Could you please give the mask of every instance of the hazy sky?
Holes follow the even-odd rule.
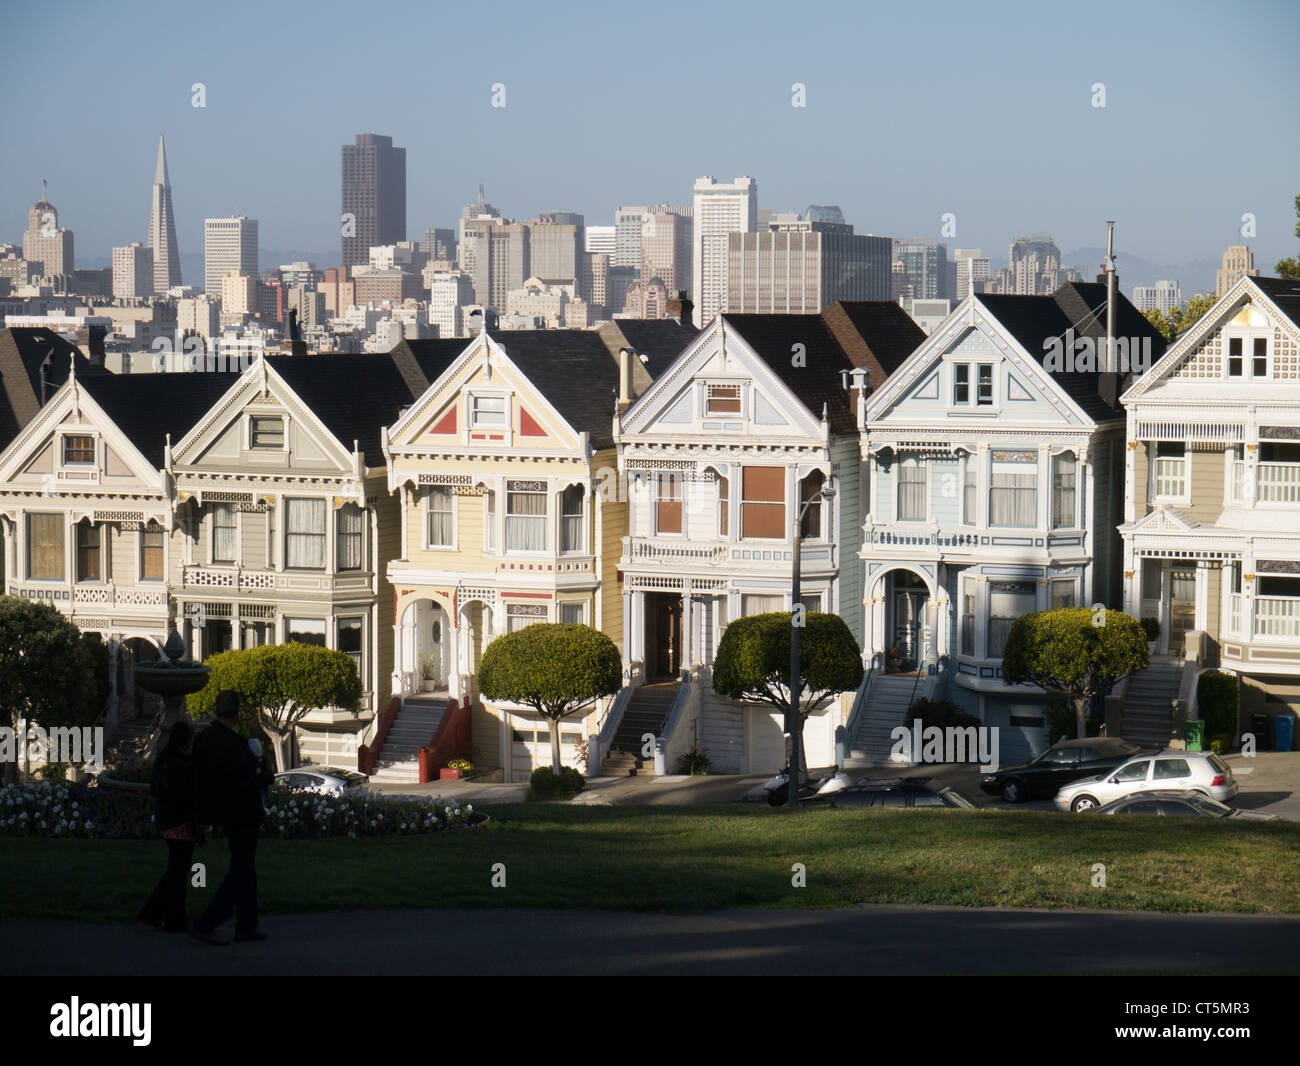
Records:
[[[417,3],[73,2],[6,4],[0,135],[0,240],[19,240],[44,177],[63,224],[73,229],[80,263],[146,235],[157,136],[166,136],[181,252],[202,253],[202,219],[239,213],[258,218],[263,249],[338,250],[341,145],[363,131],[391,134],[407,150],[408,236],[418,240],[427,225],[451,226],[484,181],[490,202],[517,219],[548,210],[580,210],[591,224],[610,224],[615,205],[689,200],[695,177],[753,175],[763,207],[803,211],[809,203],[838,203],[859,232],[938,236],[943,213],[957,215],[952,247],[978,247],[1000,258],[1016,231],[1050,230],[1063,250],[1104,243],[1104,219],[1116,218],[1119,250],[1164,264],[1218,256],[1239,234],[1243,212],[1257,215],[1257,237],[1247,240],[1267,273],[1279,256],[1298,254],[1293,199],[1300,190],[1300,5],[1293,0],[1056,3],[946,2],[652,3]],[[806,108],[790,106],[795,82],[806,84]],[[491,107],[492,85],[506,85],[506,108]],[[195,81],[206,86],[206,108],[190,106]],[[1091,106],[1096,82],[1105,83],[1106,107]]]

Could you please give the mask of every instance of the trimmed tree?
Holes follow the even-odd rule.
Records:
[[[1120,611],[1080,608],[1057,609],[1023,615],[1013,623],[1003,651],[1002,674],[1005,685],[1030,683],[1067,700],[1075,709],[1077,737],[1086,737],[1086,710],[1094,696],[1107,693],[1123,675],[1148,666],[1146,634],[1138,620]]]
[[[728,624],[720,640],[713,668],[713,686],[716,692],[733,699],[766,703],[784,712],[790,707],[791,616],[789,612],[773,612],[739,618]],[[863,678],[861,650],[844,620],[836,614],[812,612],[805,615],[800,642],[800,676],[798,680],[799,736],[801,741],[807,717],[838,693],[856,689]]]
[[[584,624],[538,623],[496,638],[484,651],[478,669],[479,690],[487,699],[529,706],[548,721],[552,756],[552,770],[557,776],[562,772],[559,723],[563,718],[591,706],[598,699],[618,693],[622,682],[622,662],[617,648],[607,635]]]
[[[0,596],[0,712],[5,726],[16,732],[20,719],[47,729],[63,726],[91,726],[103,708],[108,693],[107,649],[99,639],[85,634],[54,607],[12,596]],[[6,784],[16,780],[17,763],[5,758],[3,771]]]
[[[277,769],[288,769],[289,743],[297,724],[312,710],[333,706],[357,715],[363,690],[352,658],[346,653],[297,642],[216,653],[204,662],[211,670],[207,686],[187,697],[187,711],[194,719],[211,713],[217,693],[226,688],[239,692],[243,709],[251,713],[268,736],[275,750]]]

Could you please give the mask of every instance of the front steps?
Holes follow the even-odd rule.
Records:
[[[448,697],[408,696],[404,701],[377,756],[374,771],[370,776],[371,782],[385,784],[406,784],[419,782],[418,751],[430,743],[448,704]]]
[[[894,729],[906,725],[907,712],[914,700],[923,697],[926,679],[910,675],[877,674],[871,679],[866,706],[851,746],[850,759],[860,764],[876,766],[890,765],[893,761],[891,755],[894,743],[890,735]]]
[[[644,684],[633,692],[618,728],[611,742],[609,754],[602,763],[598,777],[651,776],[655,774],[653,747],[648,758],[642,758],[643,736],[647,733],[660,736],[680,687],[678,682]]]
[[[1145,669],[1134,673],[1130,678],[1121,720],[1120,736],[1124,739],[1139,745],[1167,748],[1172,737],[1173,727],[1172,701],[1178,698],[1182,672],[1181,664],[1155,663]]]

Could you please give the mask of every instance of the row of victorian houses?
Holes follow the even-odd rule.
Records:
[[[607,633],[624,656],[624,692],[562,730],[565,761],[587,741],[596,773],[630,707],[660,707],[663,759],[698,744],[722,771],[768,770],[783,759],[780,716],[713,697],[708,671],[728,620],[790,607],[794,514],[829,484],[801,521],[801,598],[809,609],[840,613],[864,649],[865,683],[808,724],[809,759],[867,755],[911,699],[945,696],[1002,730],[1003,761],[1043,744],[1044,694],[1000,679],[1001,650],[1013,619],[1033,610],[1101,603],[1160,621],[1159,655],[1167,668],[1216,665],[1241,677],[1243,711],[1300,709],[1300,282],[1245,277],[1170,347],[1122,296],[1113,310],[1115,335],[1151,359],[1143,374],[1048,355],[1106,347],[1106,286],[1069,283],[1052,296],[970,295],[928,337],[893,303],[836,303],[818,315],[719,315],[698,332],[674,320],[611,322],[597,331],[486,332],[470,340],[405,341],[387,355],[267,356],[241,372],[111,376],[44,330],[0,333],[0,501],[5,593],[51,603],[111,644],[115,719],[142,713],[130,671],[178,628],[194,655],[295,639],[352,654],[367,693],[361,716],[321,710],[303,724],[298,752],[311,762],[353,762],[394,697],[414,699],[426,685],[471,707],[476,766],[515,781],[550,759],[545,722],[480,698],[474,677],[481,652],[498,635],[538,621],[586,623]]]

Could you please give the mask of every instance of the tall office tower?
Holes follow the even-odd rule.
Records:
[[[139,242],[133,242],[129,246],[112,248],[112,293],[114,298],[125,299],[148,297],[154,293],[154,272],[152,251]]]
[[[474,286],[469,274],[463,271],[434,272],[430,285],[429,308],[429,322],[437,326],[439,338],[467,337],[469,333],[465,316],[467,309],[475,303]]]
[[[918,237],[894,241],[893,261],[902,263],[907,285],[911,287],[911,296],[920,299],[943,299],[952,297],[949,288],[954,279],[950,275],[946,245],[934,239]]]
[[[986,289],[990,276],[990,259],[981,256],[981,249],[954,249],[956,269],[956,291],[949,297],[957,303],[971,294],[973,280],[975,293],[983,293]]]
[[[58,210],[43,197],[29,209],[29,225],[22,238],[23,257],[28,263],[40,263],[38,274],[44,277],[60,277],[72,274],[74,269],[74,243],[72,231],[58,227]]]
[[[311,287],[301,284],[296,284],[288,287],[287,309],[296,313],[298,328],[303,330],[324,326],[326,321],[325,300],[324,294]]]
[[[578,291],[588,293],[584,299],[591,305],[607,308],[609,256],[604,253],[583,252],[581,259],[582,276],[579,280]]]
[[[368,264],[370,247],[404,241],[406,237],[406,156],[404,148],[394,147],[391,137],[373,134],[357,134],[354,145],[342,145],[342,208],[343,216],[342,265],[350,267]]]
[[[477,201],[463,208],[457,236],[459,241],[464,237],[464,225],[468,220],[490,218],[501,219],[501,212],[493,205],[485,201],[484,194],[484,188],[480,184]]]
[[[232,269],[221,280],[219,291],[221,299],[221,311],[223,318],[227,316],[254,315],[259,314],[260,306],[257,279]]]
[[[629,267],[639,270],[641,265],[641,246],[642,228],[647,209],[643,206],[619,206],[615,213],[615,248],[611,265],[615,267]]]
[[[1159,280],[1152,286],[1134,286],[1132,303],[1140,311],[1154,310],[1169,311],[1178,307],[1181,303],[1179,283],[1175,280]]]
[[[196,297],[179,299],[177,307],[177,328],[183,335],[192,334],[210,338],[220,334],[219,314],[220,310],[218,298],[204,295]]]
[[[490,225],[489,233],[490,249],[490,306],[499,310],[504,309],[507,293],[513,289],[519,289],[533,272],[530,268],[530,227],[525,223],[499,223]],[[476,297],[478,293],[478,280],[475,276]]]
[[[804,216],[809,222],[825,222],[839,224],[847,224],[841,208],[837,205],[814,205],[809,206]]]
[[[728,266],[725,310],[732,312],[814,314],[835,301],[889,300],[891,289],[891,238],[854,234],[851,225],[809,221],[776,216],[765,233],[728,233]]]
[[[1228,246],[1222,258],[1222,268],[1216,271],[1216,299],[1223,296],[1242,276],[1259,276],[1259,271],[1254,267],[1253,254],[1246,245]]]
[[[314,291],[323,278],[323,272],[314,267],[313,263],[305,261],[296,261],[293,263],[279,266],[279,270],[282,284],[290,288],[296,285],[306,286]]]
[[[424,238],[419,244],[419,250],[429,256],[430,260],[455,261],[457,237],[456,231],[449,228],[426,228]]]
[[[258,277],[258,221],[244,216],[236,216],[228,218],[210,218],[205,220],[205,292],[211,296],[220,295],[224,279],[231,271],[253,278]]]
[[[582,219],[570,213],[553,213],[540,216],[529,223],[529,264],[525,268],[525,277],[532,276],[548,280],[578,280],[580,273],[580,260],[583,250],[584,239],[582,222],[554,221],[561,217]],[[580,291],[578,295],[586,299],[588,295]]]
[[[611,315],[621,312],[625,309],[628,291],[633,285],[637,284],[638,272],[636,268],[628,267],[610,266],[607,271],[606,280],[606,296],[604,305],[609,311]]]
[[[591,226],[586,228],[585,246],[584,250],[589,253],[606,255],[611,261],[616,251],[616,226]]]
[[[729,183],[719,183],[710,175],[697,180],[694,186],[693,268],[691,294],[695,302],[693,321],[699,328],[722,309],[726,294],[728,251],[728,234],[734,232],[754,232],[757,228],[757,181],[744,175]]]
[[[474,302],[484,306],[491,306],[492,249],[492,235],[496,222],[490,215],[461,220],[461,238],[458,247],[458,265],[469,276],[474,292]]]
[[[663,281],[666,291],[674,294],[680,289],[687,289],[692,282],[691,267],[693,225],[690,215],[681,211],[668,210],[662,207],[648,210],[642,225],[640,243],[641,248],[640,277],[647,280],[657,277]]]
[[[1018,235],[1009,246],[1009,269],[1015,294],[1028,295],[1052,295],[1064,280],[1060,251],[1049,233],[1028,233]]]
[[[152,195],[151,211],[147,244],[153,254],[154,268],[154,292],[161,295],[182,284],[178,245],[176,237],[175,218],[163,138],[160,134]]]

